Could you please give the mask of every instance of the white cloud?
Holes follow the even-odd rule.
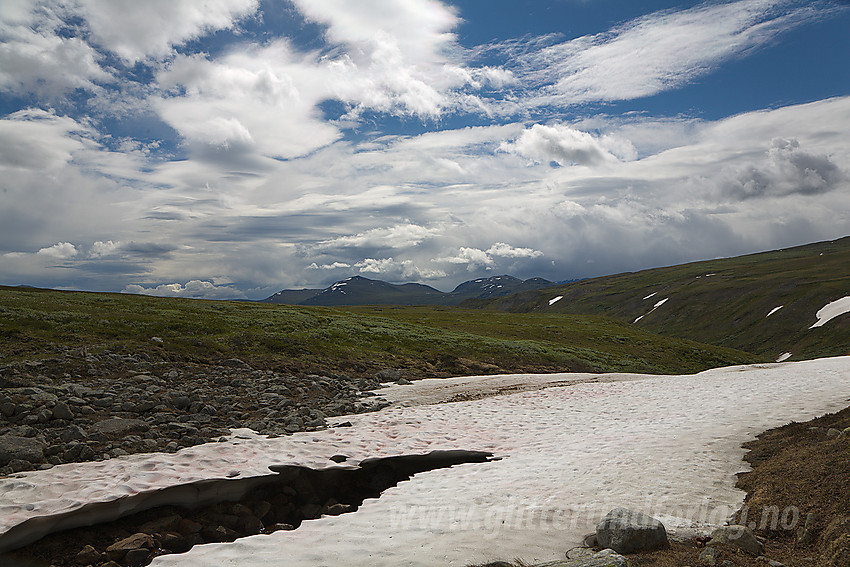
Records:
[[[536,124],[524,131],[514,142],[505,142],[499,147],[503,151],[515,153],[539,162],[554,161],[561,165],[599,165],[618,161],[618,159],[636,159],[636,151],[633,145],[627,140],[611,136],[595,137],[588,133],[561,124],[547,125]]]
[[[155,99],[153,104],[161,117],[185,138],[198,157],[217,162],[227,155],[239,157],[256,153],[264,156],[290,158],[303,155],[338,139],[341,135],[337,128],[321,120],[316,105],[329,96],[328,88],[314,64],[302,55],[296,55],[283,40],[262,47],[250,46],[214,60],[198,55],[177,57],[157,78],[162,89],[174,89],[176,94]]]
[[[331,264],[325,264],[319,265],[313,261],[308,267],[308,269],[317,270],[326,270],[347,269],[352,267],[351,265],[343,262],[334,262]]]
[[[840,182],[846,180],[846,175],[824,154],[817,155],[804,151],[797,140],[776,138],[772,142],[762,161],[735,168],[727,173],[729,177],[723,188],[730,196],[738,198],[748,198],[772,196],[785,196],[795,194],[812,195],[836,189]]]
[[[94,258],[100,258],[114,254],[121,248],[121,243],[110,240],[106,241],[95,241],[92,246],[89,252],[89,257]]]
[[[473,271],[480,268],[488,270],[493,269],[498,263],[495,258],[511,258],[515,259],[526,258],[536,258],[542,256],[543,252],[529,248],[518,248],[502,242],[496,242],[486,250],[472,247],[460,247],[456,255],[440,259],[439,261],[447,262],[453,264],[463,264],[467,265],[467,271]]]
[[[501,242],[497,242],[490,247],[486,252],[489,255],[498,257],[515,258],[534,258],[542,256],[543,252],[529,248],[517,248]]]
[[[67,259],[75,256],[79,253],[74,244],[67,242],[61,242],[52,246],[39,249],[36,255],[41,255],[59,259]]]
[[[340,237],[320,242],[315,246],[315,250],[322,250],[342,248],[375,247],[380,248],[407,248],[418,245],[427,239],[432,238],[438,233],[437,229],[407,223],[386,228],[377,228],[353,235]]]
[[[219,286],[210,281],[196,280],[191,280],[184,285],[179,283],[161,284],[154,287],[146,287],[136,284],[127,285],[121,293],[139,294],[166,297],[183,297],[199,299],[240,299],[245,297],[243,293],[234,287],[227,285]]]
[[[37,109],[27,109],[10,114],[0,120],[0,146],[3,150],[0,154],[0,167],[6,167],[39,170],[60,168],[71,161],[75,152],[84,150],[86,146],[80,135],[91,135],[90,130],[70,118],[58,116],[48,111]]]
[[[354,267],[359,268],[360,273],[373,274],[378,275],[391,281],[412,281],[437,279],[446,277],[448,275],[443,271],[438,269],[426,268],[420,268],[413,260],[406,260],[396,261],[391,257],[378,259],[372,258],[367,258],[355,264]]]
[[[454,90],[464,85],[476,83],[476,78],[460,61],[453,31],[460,21],[453,8],[435,0],[409,0],[405,2],[384,2],[369,0],[354,3],[343,0],[316,2],[309,0],[294,0],[297,7],[308,19],[327,25],[326,38],[341,47],[342,51],[324,60],[336,97],[354,106],[356,110],[373,109],[385,112],[437,116],[449,105],[462,103],[462,98],[455,95]],[[509,81],[510,72],[489,70],[480,74],[481,79],[491,83]]]
[[[82,11],[97,42],[131,64],[150,56],[161,57],[169,54],[172,47],[217,30],[232,28],[239,20],[254,13],[258,6],[258,0],[205,0],[201,2],[193,0],[110,0],[106,2],[98,0],[78,0]]]
[[[31,2],[11,0],[4,0],[0,6],[0,89],[24,96],[32,94],[49,99],[54,99],[68,92],[79,88],[97,92],[99,82],[108,82],[112,80],[111,74],[100,66],[101,56],[81,38],[59,36],[58,31],[69,14],[69,7],[63,4],[51,2]]]
[[[690,9],[660,11],[631,21],[608,32],[578,38],[515,57],[514,72],[526,80],[537,83],[541,88],[537,97],[522,103],[530,106],[552,104],[573,105],[593,101],[626,100],[649,96],[684,85],[709,72],[728,58],[740,56],[767,44],[779,35],[805,22],[823,17],[824,6],[800,6],[785,0],[741,0],[736,2],[704,3]]]

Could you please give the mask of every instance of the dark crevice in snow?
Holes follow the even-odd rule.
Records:
[[[0,535],[0,551],[21,548],[15,555],[0,556],[1,565],[39,565],[25,561],[40,560],[50,565],[103,565],[112,560],[127,566],[145,565],[158,555],[187,552],[192,546],[203,543],[226,542],[253,535],[295,529],[304,521],[356,511],[366,499],[379,497],[382,492],[419,473],[466,463],[481,463],[493,460],[492,453],[456,450],[452,451],[436,451],[423,455],[407,455],[363,460],[357,466],[348,465],[346,456],[336,455],[330,459],[340,465],[325,469],[315,469],[291,465],[275,465],[270,467],[276,474],[257,477],[205,480],[125,497],[109,502],[91,503],[71,512],[43,518],[33,518]],[[136,537],[120,549],[107,549],[132,535]],[[89,555],[77,556],[86,549]]]

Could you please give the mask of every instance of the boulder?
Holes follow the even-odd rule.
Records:
[[[763,555],[764,551],[764,545],[757,539],[753,530],[746,526],[738,525],[722,526],[712,532],[710,543],[722,543],[731,545],[739,548],[751,555],[758,556]]]
[[[62,402],[58,402],[53,408],[52,412],[52,416],[54,419],[71,420],[75,417],[73,413],[66,403]]]
[[[666,530],[661,522],[645,514],[622,508],[617,508],[608,513],[597,525],[596,534],[598,545],[604,548],[609,548],[620,554],[625,554],[657,550],[669,547]]]
[[[4,466],[12,461],[19,460],[25,461],[31,463],[40,463],[44,458],[44,450],[46,446],[43,442],[37,439],[12,435],[4,435],[0,437],[0,466]]]

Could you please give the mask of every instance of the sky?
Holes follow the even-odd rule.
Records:
[[[850,235],[850,2],[835,0],[640,1],[632,0],[148,0],[3,0],[0,4],[0,284],[218,299],[259,299],[285,288],[321,287],[353,275],[395,282],[421,282],[446,291],[466,280],[502,274],[562,281],[791,246]]]

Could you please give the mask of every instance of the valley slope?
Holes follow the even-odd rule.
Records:
[[[463,306],[499,311],[533,313],[559,313],[579,315],[603,315],[665,336],[683,338],[746,351],[775,360],[785,353],[791,353],[791,360],[850,354],[850,314],[841,315],[820,327],[810,328],[818,321],[817,312],[830,303],[850,295],[850,236],[837,240],[732,258],[718,259],[595,278],[491,300],[466,301]]]

